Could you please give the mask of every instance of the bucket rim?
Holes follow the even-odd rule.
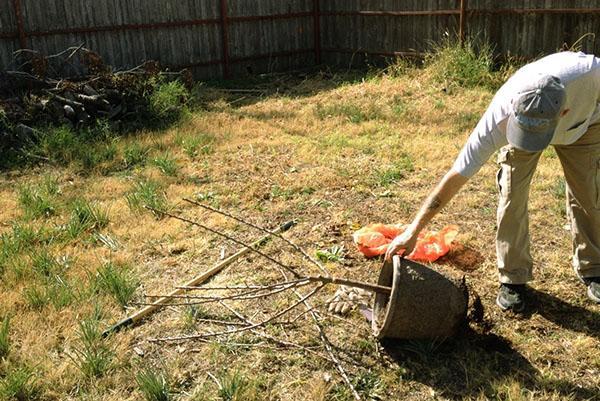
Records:
[[[399,294],[400,288],[399,282],[402,270],[401,256],[394,255],[391,264],[389,260],[385,260],[382,266],[378,280],[379,285],[391,286],[392,289],[390,295],[377,293],[374,298],[373,303],[373,308],[372,329],[375,336],[379,339],[384,338],[393,319],[394,309],[390,307],[395,304]],[[385,304],[385,313],[382,315],[377,312],[377,305],[381,303]],[[383,317],[380,325],[378,321],[378,315]],[[391,273],[391,284],[389,279]]]

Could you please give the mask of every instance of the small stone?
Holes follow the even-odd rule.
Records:
[[[143,357],[145,353],[144,350],[139,347],[137,347],[137,346],[133,348],[133,350],[138,356]]]

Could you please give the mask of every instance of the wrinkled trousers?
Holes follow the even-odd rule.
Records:
[[[600,276],[600,123],[590,126],[587,132],[577,141],[570,145],[556,145],[555,149],[563,168],[566,184],[566,209],[571,229],[573,248],[573,267],[580,278]],[[497,214],[497,225],[496,246],[500,283],[523,284],[531,280],[533,263],[530,251],[528,208],[529,191],[531,180],[542,152],[525,152],[509,145],[502,148],[498,155],[499,170],[497,176],[499,199]]]

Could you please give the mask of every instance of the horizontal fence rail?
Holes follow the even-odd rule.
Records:
[[[217,67],[225,78],[248,69],[253,65],[235,66],[256,61],[259,70],[269,69],[274,60],[287,59],[288,63],[281,67],[290,67],[343,61],[356,55],[388,57],[420,57],[426,50],[426,43],[439,39],[444,31],[454,31],[462,41],[469,33],[482,33],[502,52],[521,53],[537,48],[541,51],[548,51],[552,45],[555,49],[564,43],[573,43],[588,26],[588,32],[596,32],[600,27],[600,0],[584,2],[563,0],[556,2],[556,8],[539,7],[535,0],[502,2],[512,7],[501,7],[491,0],[425,0],[421,2],[407,1],[419,9],[384,9],[374,10],[352,9],[352,5],[366,7],[371,2],[376,6],[397,6],[398,1],[366,1],[356,2],[336,0],[257,0],[248,5],[239,0],[216,0],[201,12],[207,15],[190,15],[185,19],[168,18],[161,13],[185,2],[163,0],[150,19],[165,19],[156,21],[120,21],[114,24],[98,24],[82,10],[86,7],[95,15],[101,4],[106,8],[120,0],[82,0],[82,9],[65,16],[65,26],[40,28],[31,22],[31,14],[43,14],[43,3],[32,0],[0,0],[0,6],[9,11],[4,17],[0,16],[0,67],[7,65],[11,52],[20,48],[31,48],[47,54],[62,44],[64,48],[86,42],[99,43],[103,50],[98,52],[116,67],[130,67],[134,60],[140,63],[159,54],[163,65],[173,68],[212,68],[211,76]],[[517,28],[512,35],[505,27],[519,27],[528,23],[535,27],[526,38],[520,37]],[[541,42],[539,30],[545,31],[558,27],[550,45]],[[61,5],[65,11],[76,0],[47,0],[59,9]],[[199,0],[187,0],[188,6],[197,10]],[[250,12],[262,8],[268,11],[255,15]],[[591,37],[593,50],[600,49]],[[528,47],[523,44],[527,40],[534,44]],[[586,20],[580,24],[572,18]],[[594,2],[588,8],[580,5]],[[325,55],[347,55],[338,58]],[[180,52],[173,48],[182,45]],[[528,57],[536,54],[519,54]]]

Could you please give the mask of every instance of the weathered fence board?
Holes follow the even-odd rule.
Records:
[[[466,33],[489,41],[498,53],[534,57],[577,43],[585,51],[600,54],[600,39],[594,36],[600,32],[600,0],[376,0],[44,0],[0,0],[0,68],[7,67],[13,52],[23,45],[49,55],[80,44],[99,52],[107,62],[121,69],[130,68],[151,59],[173,68],[191,67],[198,78],[261,72],[308,66],[320,61],[330,64],[349,65],[396,55],[412,55],[423,52],[446,36],[459,34],[462,17]],[[461,4],[466,5],[466,11],[461,14]]]

